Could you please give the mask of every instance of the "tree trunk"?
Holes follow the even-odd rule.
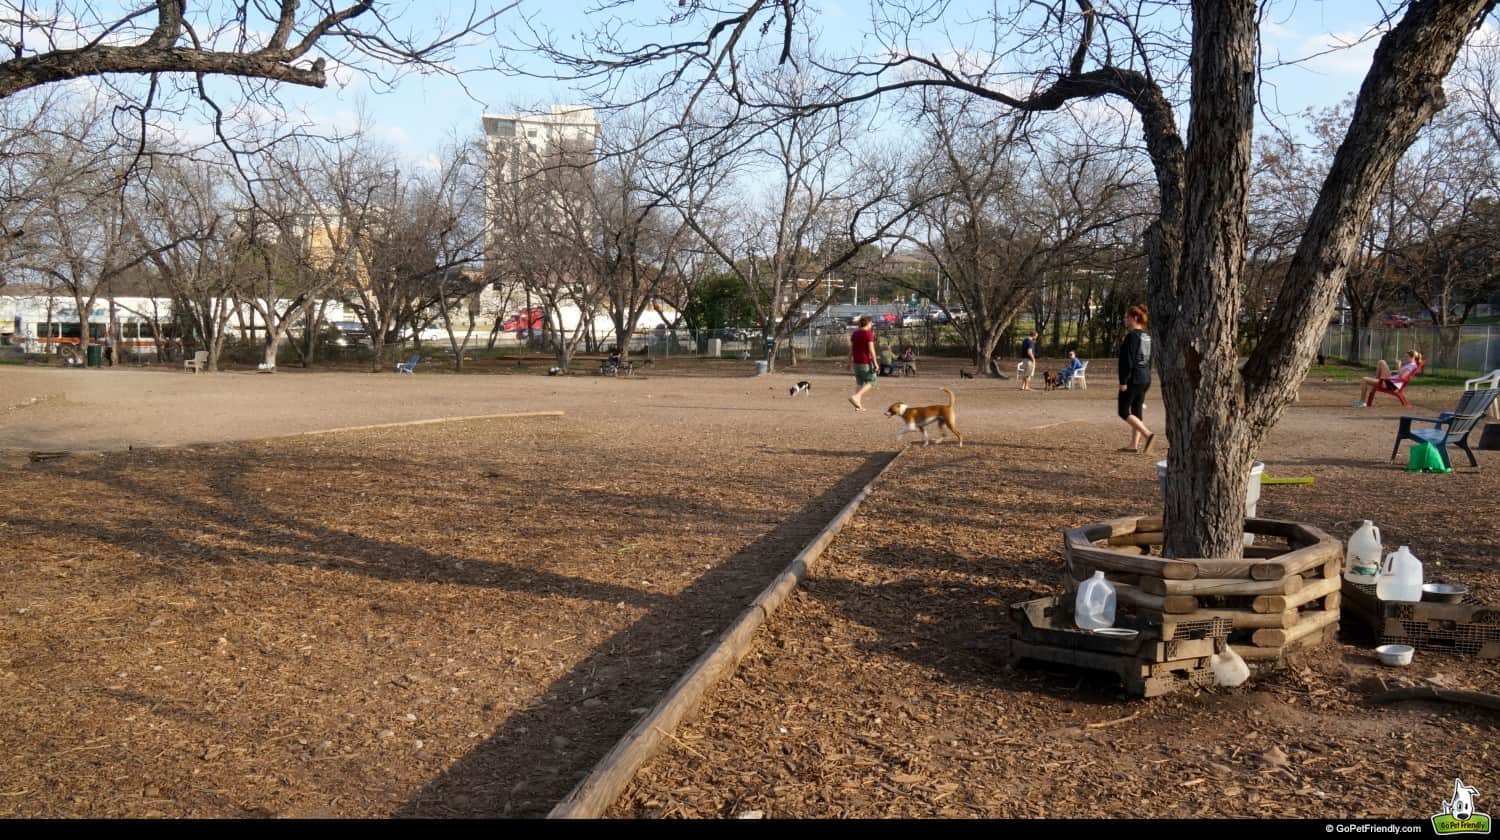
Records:
[[[1256,70],[1257,6],[1255,0],[1194,0],[1191,107],[1185,165],[1188,175],[1183,210],[1181,262],[1173,295],[1162,277],[1153,277],[1153,308],[1163,316],[1155,335],[1155,354],[1167,410],[1166,433],[1173,444],[1168,466],[1164,510],[1165,556],[1235,558],[1241,555],[1246,486],[1252,459],[1250,430],[1240,417],[1245,399],[1236,364],[1236,314],[1248,232],[1248,200]]]

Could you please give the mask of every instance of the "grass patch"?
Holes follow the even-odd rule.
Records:
[[[1375,376],[1373,366],[1363,367],[1339,364],[1330,365],[1313,365],[1308,375],[1308,380],[1320,380],[1358,382],[1362,377],[1371,377]],[[1412,386],[1453,387],[1462,387],[1467,380],[1477,376],[1472,372],[1428,367],[1424,369],[1412,382]]]

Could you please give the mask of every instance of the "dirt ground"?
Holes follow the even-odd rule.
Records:
[[[710,370],[661,368],[637,378],[281,373],[273,375],[0,368],[0,443],[9,480],[0,527],[8,559],[0,565],[1,816],[485,816],[545,814],[894,449],[895,421],[844,404],[850,382],[832,364],[756,379],[727,364]],[[1158,507],[1153,456],[1124,454],[1110,390],[1017,393],[1012,382],[958,380],[956,363],[881,384],[867,404],[940,402],[940,384],[956,390],[966,446],[913,450],[884,480],[805,586],[762,631],[752,652],[615,806],[614,816],[1053,816],[1426,816],[1459,775],[1483,793],[1495,786],[1494,715],[1458,706],[1368,704],[1378,679],[1500,691],[1500,663],[1421,654],[1405,672],[1381,668],[1361,643],[1331,645],[1236,689],[1139,701],[1088,675],[1002,667],[1009,603],[1059,591],[1062,528]],[[1500,458],[1446,476],[1410,475],[1386,463],[1399,405],[1351,411],[1351,386],[1310,383],[1261,456],[1271,475],[1314,475],[1316,485],[1265,487],[1262,514],[1305,520],[1345,537],[1353,519],[1375,518],[1389,544],[1409,544],[1434,575],[1500,594],[1492,559],[1500,542]],[[549,409],[563,417],[484,419],[272,439],[310,430]],[[1415,388],[1419,414],[1451,406],[1453,392]],[[90,450],[57,460],[29,462],[30,450]],[[789,399],[786,388],[801,377],[813,382],[812,397]]]

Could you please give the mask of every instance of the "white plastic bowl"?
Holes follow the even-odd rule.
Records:
[[[1413,659],[1414,651],[1413,646],[1398,644],[1388,644],[1377,647],[1375,651],[1384,665],[1399,667],[1409,665]]]

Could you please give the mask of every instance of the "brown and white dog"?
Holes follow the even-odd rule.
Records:
[[[949,398],[947,405],[917,406],[909,406],[900,402],[892,404],[887,412],[887,416],[900,416],[907,425],[896,437],[898,443],[905,434],[920,430],[924,438],[924,445],[930,445],[931,441],[927,427],[937,423],[957,438],[959,446],[962,446],[963,440],[955,425],[955,395],[950,389],[942,388]]]

